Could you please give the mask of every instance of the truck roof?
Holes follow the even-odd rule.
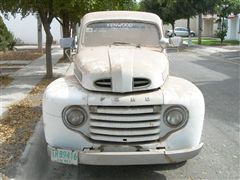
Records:
[[[120,19],[125,20],[129,20],[144,21],[151,22],[157,24],[162,24],[162,22],[160,18],[155,14],[146,12],[130,11],[101,11],[97,12],[94,12],[86,14],[82,19],[81,24],[83,25],[87,23],[95,21],[108,20],[118,20]]]

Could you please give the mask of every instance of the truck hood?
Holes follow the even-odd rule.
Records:
[[[168,75],[169,71],[169,66],[166,54],[161,52],[156,49],[143,48],[139,48],[131,46],[103,46],[99,47],[84,48],[80,49],[74,61],[75,66],[74,68],[74,72],[76,76],[84,88],[95,91],[100,91],[117,92],[122,93],[136,91],[148,90],[160,88],[163,84]]]

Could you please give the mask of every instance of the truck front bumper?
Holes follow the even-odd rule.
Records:
[[[79,151],[78,156],[78,160],[79,164],[100,165],[133,165],[154,164],[167,164],[180,162],[185,161],[194,157],[199,154],[200,150],[202,149],[203,143],[200,144],[192,148],[187,149],[175,150],[168,151],[164,149],[150,151],[130,152],[101,152],[94,150],[83,151]],[[49,149],[52,148],[49,145]]]

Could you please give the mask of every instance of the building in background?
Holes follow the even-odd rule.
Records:
[[[25,44],[37,44],[38,40],[37,34],[38,32],[37,19],[35,15],[30,15],[25,18],[21,19],[21,15],[17,15],[16,18],[10,16],[10,19],[8,20],[4,18],[3,17],[4,22],[9,30],[10,31],[11,31],[18,40],[19,41],[20,40]],[[54,42],[58,44],[61,37],[61,28],[59,22],[58,22],[54,19],[51,25],[51,30],[53,37]],[[43,43],[45,43],[45,32],[46,31],[42,30]]]
[[[228,30],[226,39],[235,40],[239,40],[240,42],[240,14],[235,15],[231,14],[230,16],[229,14],[228,20],[227,27],[228,25]]]

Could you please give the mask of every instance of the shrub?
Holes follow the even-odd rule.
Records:
[[[0,15],[0,51],[5,50],[13,50],[14,47],[16,43],[16,41],[13,34],[9,31],[8,30],[6,26],[3,21],[2,17]]]
[[[222,44],[224,40],[226,35],[227,35],[227,30],[225,27],[224,29],[220,29],[215,32],[215,35],[218,39],[219,37],[221,41],[221,45]]]

